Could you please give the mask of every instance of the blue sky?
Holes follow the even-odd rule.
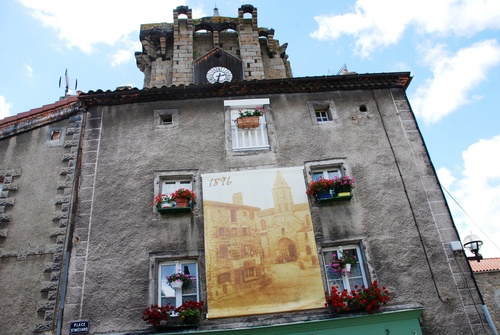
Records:
[[[258,8],[258,26],[275,29],[275,38],[288,45],[287,52],[295,77],[333,75],[345,64],[351,72],[370,73],[409,71],[414,78],[407,93],[436,170],[444,187],[453,196],[448,201],[462,239],[472,231],[484,241],[483,252],[484,257],[500,257],[500,140],[500,115],[495,106],[499,103],[500,71],[500,0],[407,0],[338,0],[334,1],[314,0],[305,1],[287,0],[222,1],[217,0],[220,16],[236,17],[238,7],[247,2]],[[57,86],[67,67],[71,90],[78,79],[78,90],[113,90],[119,86],[127,85],[143,88],[143,75],[135,65],[134,52],[141,50],[138,34],[141,23],[173,22],[172,10],[179,5],[189,5],[195,18],[212,15],[215,1],[143,0],[139,3],[119,0],[12,0],[0,2],[0,39],[2,46],[0,61],[0,119],[57,101],[65,89]]]

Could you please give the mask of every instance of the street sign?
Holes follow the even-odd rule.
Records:
[[[69,333],[70,335],[79,334],[88,334],[89,330],[89,321],[87,320],[81,320],[79,321],[71,321],[70,324],[70,329]]]

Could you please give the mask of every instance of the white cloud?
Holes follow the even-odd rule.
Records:
[[[428,0],[412,1],[390,0],[381,1],[365,0],[357,0],[354,8],[354,12],[341,15],[321,15],[314,18],[318,24],[318,29],[310,35],[319,40],[334,40],[343,35],[353,35],[356,39],[356,52],[365,58],[376,49],[396,43],[400,40],[409,26],[416,26],[419,32],[430,34],[469,36],[486,29],[500,29],[500,0]]]
[[[452,184],[456,181],[456,179],[452,174],[450,170],[444,167],[442,167],[436,171],[440,182],[442,186],[446,189],[449,189]]]
[[[496,40],[486,40],[475,44],[469,47],[461,49],[455,54],[450,56],[443,46],[436,46],[423,51],[423,62],[433,71],[433,78],[426,80],[422,86],[418,87],[414,96],[411,100],[415,114],[423,119],[425,123],[429,124],[437,122],[463,105],[478,97],[470,97],[473,89],[486,79],[487,73],[490,69],[500,63],[500,46]]]
[[[450,184],[446,188],[446,169],[439,169],[445,174],[438,174],[443,185],[460,205],[460,208],[453,200],[447,199],[462,239],[471,233],[480,237],[484,243],[481,254],[486,257],[500,257],[500,224],[500,179],[500,135],[490,139],[478,141],[467,148],[462,154],[463,162],[463,168],[462,175],[455,180],[453,176]]]
[[[53,29],[57,32],[59,38],[65,43],[68,48],[76,47],[87,53],[92,53],[98,44],[115,45],[123,42],[129,44],[139,39],[136,32],[134,41],[129,40],[130,33],[139,31],[140,25],[146,23],[173,22],[173,9],[180,5],[185,5],[182,0],[143,0],[139,6],[135,3],[130,3],[119,0],[88,0],[84,2],[73,0],[19,0],[23,5],[31,10],[34,17],[41,21],[44,25]],[[198,17],[204,13],[196,8],[192,8],[194,17]],[[117,56],[112,59],[115,63],[121,56]]]
[[[132,59],[132,55],[133,55],[130,50],[118,50],[112,57],[112,66],[114,67],[121,64],[126,62]]]
[[[9,116],[10,116],[10,114],[9,110],[12,106],[12,105],[6,102],[5,97],[1,96],[0,96],[0,119],[3,119]]]
[[[26,76],[30,78],[31,77],[33,76],[33,69],[30,64],[25,64],[25,70]]]

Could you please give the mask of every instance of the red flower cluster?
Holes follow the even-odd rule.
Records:
[[[349,189],[355,188],[355,182],[354,178],[348,176],[338,177],[336,176],[332,179],[327,179],[321,178],[317,181],[312,181],[309,185],[306,192],[309,195],[315,195],[322,191],[326,190],[330,190]]]
[[[174,199],[181,197],[188,198],[194,200],[196,197],[195,193],[188,189],[182,188],[178,189],[169,196]]]
[[[186,301],[181,305],[175,309],[175,312],[179,314],[179,317],[194,316],[200,317],[203,310],[202,311],[203,304],[204,306],[204,301],[202,301],[198,302],[193,300],[189,300],[187,301]]]
[[[347,312],[361,309],[371,314],[380,309],[380,304],[385,304],[390,300],[389,293],[385,287],[379,288],[377,281],[375,281],[367,288],[363,285],[360,289],[356,284],[355,288],[358,289],[349,291],[345,290],[341,292],[333,285],[331,289],[331,293],[326,292],[326,301],[325,306],[331,308],[336,312]]]
[[[174,307],[168,304],[165,306],[152,305],[151,307],[147,307],[145,311],[143,313],[142,320],[143,320],[155,326],[160,324],[160,322],[164,320],[167,321],[170,316],[171,311],[173,311]]]

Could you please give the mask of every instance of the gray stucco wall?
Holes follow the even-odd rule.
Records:
[[[484,321],[475,309],[479,299],[467,277],[461,274],[457,264],[465,260],[455,258],[447,244],[458,239],[431,164],[404,93],[398,90],[378,90],[374,91],[342,91],[312,94],[293,94],[238,98],[270,98],[266,116],[271,150],[235,153],[228,149],[228,115],[224,110],[223,99],[207,99],[157,102],[89,108],[84,139],[82,172],[75,235],[75,248],[72,255],[64,321],[90,319],[93,333],[140,330],[147,328],[140,316],[145,307],[152,303],[154,283],[151,279],[150,253],[161,253],[173,257],[194,257],[200,261],[202,299],[204,300],[203,265],[203,217],[200,175],[204,173],[263,168],[305,166],[308,162],[331,159],[343,159],[349,175],[355,177],[358,185],[351,202],[320,207],[311,201],[311,210],[317,243],[320,248],[348,241],[363,241],[370,279],[377,279],[392,292],[392,304],[418,302],[425,306],[422,328],[426,334],[485,334]],[[193,188],[200,198],[192,213],[173,216],[162,216],[154,212],[150,205],[154,195],[155,173],[159,171],[194,171],[195,182]],[[333,101],[334,122],[324,125],[316,125],[307,104],[312,101]],[[172,126],[160,126],[154,110],[179,110]],[[368,108],[365,113],[358,109],[363,103]]]
[[[0,215],[7,217],[6,221],[0,223],[0,228],[3,232],[0,242],[0,313],[1,317],[0,334],[32,334],[34,329],[52,329],[60,272],[60,264],[64,242],[64,238],[57,237],[64,235],[66,224],[59,221],[62,212],[67,209],[68,201],[64,200],[64,188],[59,188],[60,183],[66,179],[62,172],[69,164],[62,159],[66,149],[64,144],[69,123],[65,120],[22,133],[16,136],[0,140],[0,174],[6,182],[0,200]],[[50,136],[53,130],[61,131],[61,137],[57,140],[50,141]]]

